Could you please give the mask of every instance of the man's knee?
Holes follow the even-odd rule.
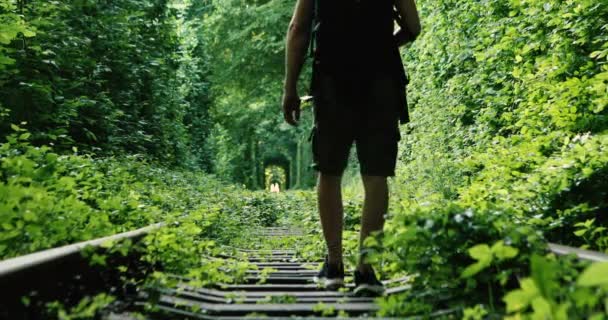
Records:
[[[365,189],[368,190],[374,190],[380,188],[386,188],[387,184],[388,184],[387,179],[387,177],[383,176],[376,176],[362,175],[363,184]]]
[[[379,183],[387,183],[387,179],[389,179],[385,176],[378,176],[362,175],[362,179],[364,183],[370,183],[368,184]]]
[[[319,173],[318,178],[318,182],[319,184],[328,185],[340,185],[342,176],[340,175],[332,175],[321,173]]]

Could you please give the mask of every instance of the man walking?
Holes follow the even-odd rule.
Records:
[[[344,270],[342,259],[342,238],[343,210],[341,194],[341,177],[346,166],[351,146],[355,142],[365,194],[361,225],[359,262],[355,271],[355,295],[380,295],[385,289],[377,279],[372,266],[365,262],[363,240],[374,231],[382,231],[388,204],[388,192],[387,177],[394,175],[399,137],[399,121],[408,122],[405,88],[407,82],[398,47],[415,40],[421,29],[417,10],[414,0],[298,0],[287,36],[286,73],[283,101],[284,120],[296,126],[300,116],[300,100],[297,90],[297,84],[306,55],[312,32],[314,44],[313,77],[311,91],[314,101],[315,124],[312,134],[314,167],[319,173],[317,190],[320,218],[328,252],[323,265],[316,279],[328,290],[335,290],[343,286]],[[394,33],[394,20],[400,25],[400,29]]]

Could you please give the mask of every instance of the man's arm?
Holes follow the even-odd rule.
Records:
[[[300,117],[300,99],[297,90],[297,83],[305,60],[306,54],[310,39],[311,27],[314,11],[314,0],[298,0],[295,9],[287,34],[286,55],[286,73],[284,85],[283,106],[284,117],[287,122],[292,125],[296,125]]]
[[[397,40],[398,46],[402,46],[410,42],[412,42],[417,38],[421,31],[421,28],[419,16],[415,1],[416,0],[396,0],[396,4],[395,4],[399,18],[398,22],[400,29],[396,32],[395,36]]]

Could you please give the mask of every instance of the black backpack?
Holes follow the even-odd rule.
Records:
[[[409,123],[409,118],[406,94],[406,88],[409,81],[404,69],[399,51],[394,42],[393,33],[394,21],[401,21],[399,14],[394,9],[394,0],[314,0],[314,15],[310,45],[310,55],[313,60],[313,74],[320,70],[349,78],[361,74],[365,75],[367,71],[382,68],[393,74],[395,78],[404,88],[400,118],[401,123]],[[322,21],[325,19],[334,21]]]

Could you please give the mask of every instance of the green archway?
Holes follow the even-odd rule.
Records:
[[[279,190],[283,191],[288,188],[286,172],[284,167],[273,165],[271,165],[266,167],[264,171],[265,175],[265,188],[267,191],[271,191],[271,185],[276,184],[279,186]]]
[[[267,158],[263,161],[264,174],[263,187],[265,189],[269,189],[271,181],[272,180],[279,183],[282,190],[290,189],[291,183],[290,167],[291,163],[285,156],[281,155],[275,155]]]

